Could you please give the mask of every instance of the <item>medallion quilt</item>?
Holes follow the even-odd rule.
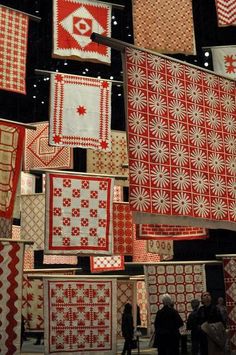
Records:
[[[111,61],[110,57],[111,53],[110,48],[103,45],[92,42],[90,37],[93,32],[95,32],[101,35],[111,37],[111,5],[94,1],[80,0],[76,1],[72,0],[53,0],[53,30],[54,34],[53,41],[53,55],[57,57],[69,58],[75,60],[80,60],[100,62],[109,64]]]
[[[112,226],[113,204],[113,179],[109,178],[83,176],[70,174],[46,174],[46,225],[45,248],[45,254],[100,254],[111,255],[113,251],[113,233]]]
[[[45,354],[59,355],[68,354],[82,354],[86,355],[92,353],[97,355],[104,354],[109,355],[116,354],[116,329],[117,319],[116,315],[117,311],[116,298],[116,281],[111,279],[101,280],[97,279],[75,280],[71,280],[59,278],[53,279],[44,279],[44,303],[45,325]]]
[[[74,75],[56,73],[51,75],[50,83],[51,83],[50,97],[51,102],[50,107],[50,127],[49,144],[53,146],[69,146],[74,147],[89,148],[102,151],[111,151],[111,83],[105,80]]]
[[[201,293],[206,290],[205,267],[203,264],[188,264],[182,265],[177,263],[171,264],[162,265],[144,265],[145,279],[147,288],[150,316],[151,323],[153,324],[154,322],[157,310],[161,308],[162,304],[162,294],[169,293],[174,302],[175,306],[184,322],[187,320],[187,316],[192,311],[190,302],[194,298],[201,299]]]
[[[31,169],[67,169],[73,169],[73,152],[72,148],[68,147],[54,147],[50,146],[48,142],[49,138],[49,122],[42,122],[35,124],[37,128],[36,130],[26,130],[26,140],[24,152],[23,169],[28,172]]]
[[[0,6],[0,59],[0,89],[23,94],[26,94],[26,87],[25,82],[27,49],[28,31],[28,16],[21,12],[8,8]]]
[[[24,247],[24,243],[20,243],[15,241],[9,242],[2,240],[0,240],[0,273],[1,277],[0,282],[0,297],[1,301],[0,322],[0,351],[1,355],[20,355],[21,330],[21,316],[22,284],[23,265]]]
[[[236,142],[236,107],[235,102],[236,82],[219,76],[215,74],[169,58],[136,49],[126,48],[125,60],[128,106],[128,140],[130,183],[130,204],[135,223],[183,225],[216,229],[220,228],[236,230],[236,210],[235,193],[236,182],[235,178],[236,168],[235,146]]]

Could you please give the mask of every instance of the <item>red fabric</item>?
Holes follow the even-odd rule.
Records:
[[[223,260],[224,280],[225,288],[226,304],[228,316],[228,320],[229,338],[230,340],[231,350],[236,350],[236,334],[235,336],[236,330],[236,299],[235,288],[236,276],[235,272],[236,268],[236,258],[234,257],[224,257]]]
[[[129,204],[124,202],[122,203],[113,203],[113,228],[114,250],[114,254],[128,255],[132,255],[133,251],[133,229],[134,227],[132,221],[132,216],[129,205]]]
[[[22,13],[6,8],[0,6],[0,34],[1,32],[0,41],[0,89],[11,91],[23,94],[26,94],[25,80],[26,68],[27,45],[28,29],[28,16]]]
[[[103,45],[92,42],[90,38],[93,31],[104,36],[111,37],[111,6],[97,2],[91,3],[91,1],[81,0],[77,1],[69,0],[54,0],[54,48],[53,52],[55,56],[72,57],[72,59],[83,59],[108,63],[110,63],[110,48]]]
[[[25,128],[17,125],[0,121],[0,217],[11,218],[13,213],[14,203],[18,182],[19,176],[20,174],[22,157],[25,133]]]
[[[116,255],[114,256],[103,256],[105,257],[96,256],[94,257],[90,256],[90,269],[92,273],[100,272],[113,271],[119,270],[123,270],[125,269],[124,262],[124,256]]]
[[[218,26],[229,26],[236,25],[236,5],[234,0],[215,0],[216,8],[217,12]]]
[[[145,240],[137,240],[136,237],[135,232],[133,238],[133,262],[160,262],[161,260],[161,258],[159,254],[157,254],[149,253],[147,250],[147,241]]]
[[[208,228],[222,228],[236,230],[235,176],[236,170],[236,164],[234,147],[236,142],[236,128],[235,124],[236,108],[235,103],[236,85],[235,81],[226,79],[205,71],[171,59],[139,50],[127,48],[125,65],[127,81],[128,123],[128,142],[130,185],[130,204],[135,223],[162,224],[197,226]]]
[[[142,225],[136,225],[136,235],[137,239],[141,239],[148,240],[152,239],[161,240],[173,240],[177,241],[181,240],[202,239],[206,239],[208,236],[207,230],[203,228],[175,226],[165,225],[140,224]]]
[[[144,281],[137,281],[137,304],[140,308],[140,312],[141,326],[147,328],[148,324],[148,309],[147,298],[147,294],[146,285]]]

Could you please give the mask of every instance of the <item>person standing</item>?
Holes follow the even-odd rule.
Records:
[[[222,297],[218,297],[217,301],[217,305],[216,306],[219,310],[221,314],[225,327],[227,327],[228,323],[228,318],[227,309],[224,302],[224,298]]]
[[[173,303],[171,298],[169,294],[164,294],[162,297],[162,301],[163,305],[162,309],[158,310],[156,314],[155,322],[154,323],[158,353],[158,355],[179,355],[179,343],[180,337],[179,328],[183,325],[183,321],[180,316],[177,310],[173,308]]]
[[[122,327],[121,325],[122,331],[122,336],[123,336],[125,340],[123,349],[122,354],[123,355],[128,354],[126,355],[130,355],[131,353],[132,345],[132,341],[134,333],[134,329],[132,311],[132,306],[130,303],[126,303],[124,309],[122,316]]]
[[[198,316],[198,310],[200,305],[200,301],[197,299],[193,299],[191,302],[192,311],[189,315],[187,319],[187,329],[191,331],[191,347],[192,355],[198,355],[199,353],[199,335]]]

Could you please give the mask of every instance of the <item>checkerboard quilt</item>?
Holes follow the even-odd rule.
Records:
[[[51,75],[51,85],[50,96],[51,100],[50,109],[50,127],[49,144],[53,146],[66,146],[88,148],[103,151],[111,151],[111,82],[101,79],[65,74],[60,74],[56,73]]]
[[[114,249],[114,254],[128,255],[132,255],[133,251],[133,237],[134,227],[132,221],[132,215],[128,203],[122,202],[124,203],[113,203],[113,227]]]
[[[45,249],[45,254],[100,254],[111,255],[113,250],[112,214],[113,212],[113,179],[107,178],[83,176],[68,174],[47,174],[46,177],[47,194],[46,199],[46,226]]]
[[[26,140],[24,153],[23,168],[26,172],[34,168],[41,169],[39,168],[56,169],[73,169],[73,152],[72,148],[68,147],[53,147],[49,145],[48,141],[49,133],[48,134],[49,122],[42,122],[35,124],[37,128],[36,130],[26,130]]]
[[[134,320],[134,324],[135,324],[136,316],[136,283],[132,281],[126,280],[117,280],[117,335],[118,337],[122,337],[121,325],[122,323],[122,314],[124,310],[124,307],[126,303],[130,303],[132,306],[132,311]]]
[[[26,70],[27,43],[28,35],[28,16],[20,12],[15,11],[12,9],[0,6],[0,34],[1,32],[0,41],[0,89],[11,91],[23,94],[26,94],[25,80]]]
[[[87,354],[91,352],[96,355],[105,354],[109,355],[116,354],[116,326],[117,322],[116,315],[116,281],[109,279],[104,281],[96,279],[80,280],[68,280],[59,278],[53,279],[44,279],[44,299],[45,329],[45,354],[76,354],[80,353]]]
[[[205,266],[202,264],[196,264],[187,264],[183,265],[179,264],[153,265],[144,266],[145,276],[147,288],[151,323],[153,324],[154,322],[157,310],[162,306],[162,295],[166,293],[170,294],[175,304],[175,306],[184,322],[186,321],[188,315],[191,310],[191,305],[190,303],[193,298],[201,299],[201,293],[206,290],[205,271]]]
[[[127,150],[126,132],[118,131],[111,131],[111,142],[112,140],[111,152],[105,152],[97,151],[89,149],[87,151],[87,173],[97,173],[106,174],[119,175],[128,177],[128,168],[123,167],[122,164],[127,164],[128,161]],[[124,186],[128,186],[128,180],[116,180],[116,184]]]
[[[54,0],[53,3],[54,16],[53,23],[54,36],[53,51],[53,55],[56,56],[78,60],[96,61],[104,63],[111,63],[110,55],[111,51],[109,47],[92,42],[90,38],[91,34],[95,32],[104,36],[111,37],[111,5],[94,1],[81,0],[77,1],[69,0]]]
[[[236,327],[236,283],[235,285],[236,279],[236,258],[234,257],[224,257],[223,260],[224,280],[225,288],[226,304],[228,316],[228,322],[229,336],[231,348],[231,350],[236,350],[236,333],[235,335]]]
[[[90,269],[92,273],[101,272],[112,271],[119,270],[123,270],[125,269],[124,262],[124,256],[119,255],[115,255],[113,256],[109,256],[99,257],[101,256],[90,257]]]
[[[171,59],[167,57],[156,55],[136,49],[126,48],[125,63],[127,83],[129,161],[130,181],[130,204],[135,223],[183,225],[208,228],[220,228],[236,230],[235,174],[236,170],[235,148],[236,140],[236,126],[235,122],[236,110],[235,98],[236,82]]]

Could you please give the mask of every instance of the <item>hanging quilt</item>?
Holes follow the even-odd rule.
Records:
[[[11,218],[13,213],[14,203],[20,172],[21,167],[22,153],[23,146],[25,134],[25,128],[14,124],[3,122],[2,123],[0,119],[0,217]]]
[[[135,235],[135,233],[134,232],[133,239],[133,257],[132,261],[135,262],[141,263],[146,262],[160,262],[161,260],[161,258],[159,254],[157,254],[149,253],[147,250],[147,241],[145,240],[138,240]]]
[[[0,281],[0,297],[1,301],[0,324],[0,351],[1,355],[20,355],[21,330],[21,316],[22,284],[23,263],[24,249],[24,243],[15,241],[9,242],[2,240],[0,240],[0,272],[1,276]]]
[[[27,44],[28,34],[28,16],[21,12],[8,8],[0,6],[0,30],[1,34],[0,39],[0,89],[11,91],[23,94],[26,94],[26,87],[25,83],[26,69]]]
[[[25,325],[26,331],[43,331],[44,329],[43,301],[43,283],[42,279],[35,278],[28,278],[26,274],[23,279],[23,286],[22,309],[22,314],[26,320]]]
[[[233,79],[236,79],[236,46],[229,46],[225,47],[219,46],[221,47],[213,47],[211,48],[212,58],[214,70],[217,73],[222,75],[227,76]]]
[[[92,42],[90,35],[94,32],[104,36],[111,37],[111,5],[94,1],[80,0],[76,1],[72,0],[53,0],[53,29],[54,33],[53,50],[53,56],[58,57],[69,58],[75,60],[79,60],[92,61],[104,63],[110,63],[111,49],[106,46]]]
[[[136,297],[136,282],[128,280],[117,280],[117,335],[120,339],[122,336],[121,326],[122,322],[122,315],[126,303],[130,303],[132,306],[132,315],[133,313],[134,324],[136,324],[136,304],[137,306]]]
[[[133,240],[134,226],[132,220],[132,216],[129,205],[128,203],[123,202],[121,203],[113,203],[113,228],[114,250],[114,254],[128,255],[132,255],[133,251]]]
[[[215,2],[217,13],[218,26],[235,26],[236,24],[236,13],[235,2],[232,0],[215,0]]]
[[[236,336],[235,332],[236,328],[236,289],[235,285],[236,281],[236,258],[234,257],[224,257],[223,260],[224,281],[225,287],[225,291],[226,305],[228,317],[228,325],[230,345],[230,349],[233,350],[231,351],[236,350]]]
[[[63,255],[45,255],[44,253],[43,258],[43,264],[62,264],[73,265],[77,265],[78,261],[78,260],[77,256]]]
[[[120,175],[128,178],[128,168],[122,165],[128,163],[127,149],[126,132],[118,131],[111,131],[111,142],[112,140],[111,152],[105,152],[97,151],[89,149],[87,151],[87,173],[98,173],[105,174]],[[116,180],[116,185],[128,186],[128,180],[126,179],[124,180]]]
[[[141,224],[136,226],[136,235],[137,239],[152,240],[150,239],[163,240],[173,240],[177,241],[181,240],[204,239],[208,238],[208,232],[205,228],[177,226],[166,225],[148,224]]]
[[[23,172],[21,172],[21,194],[34,194],[35,192],[36,180],[36,176],[32,174]]]
[[[26,130],[26,141],[25,145],[24,154],[23,168],[26,172],[33,168],[40,169],[73,169],[73,150],[69,147],[53,147],[49,145],[48,140],[48,129],[49,125],[48,122],[36,123],[37,130]]]
[[[195,47],[194,27],[193,23],[192,2],[188,0],[180,0],[177,2],[174,0],[145,0],[145,7],[142,2],[138,0],[133,0],[133,16],[134,38],[135,45],[148,49],[155,50],[164,53],[175,53],[196,54]]]
[[[33,250],[39,250],[44,249],[45,220],[45,194],[41,194],[23,195],[21,197],[21,238],[24,240],[30,240],[34,241]]]
[[[111,255],[113,250],[113,233],[112,229],[113,197],[113,179],[109,178],[82,176],[69,174],[46,174],[46,193],[46,223],[45,254],[104,254]]]
[[[140,313],[141,327],[143,327],[147,328],[148,324],[148,310],[147,297],[147,293],[145,281],[141,281],[139,280],[136,285],[137,291],[137,305],[138,305],[140,309]]]
[[[162,307],[162,295],[166,293],[170,294],[171,297],[174,302],[175,306],[184,322],[187,320],[187,316],[191,311],[191,300],[195,298],[201,299],[201,293],[206,290],[205,272],[205,268],[203,264],[188,264],[182,265],[177,263],[171,264],[160,265],[144,265],[145,279],[147,287],[151,323],[153,324],[154,322],[157,310]]]
[[[56,73],[51,75],[51,87],[50,94],[51,100],[50,109],[50,127],[49,144],[53,146],[69,146],[74,147],[89,148],[102,151],[111,151],[111,83],[105,80],[67,74],[60,74]]]
[[[61,354],[87,354],[91,352],[96,355],[104,354],[111,355],[116,354],[116,330],[117,326],[116,307],[116,281],[111,279],[102,280],[98,279],[75,280],[71,280],[59,278],[53,279],[44,279],[44,306],[45,328],[45,355],[52,354],[52,355]]]
[[[167,255],[172,256],[174,255],[173,244],[173,240],[148,240],[147,243],[147,250],[150,254],[151,253],[162,255]]]
[[[236,142],[236,107],[235,102],[236,82],[160,55],[154,55],[144,51],[127,48],[125,65],[127,77],[129,162],[130,182],[130,204],[135,223],[162,224],[197,226],[216,229],[220,228],[236,230],[236,204],[235,200],[236,192],[236,182],[235,178],[236,168],[235,146]]]
[[[12,234],[12,219],[8,219],[1,217],[0,218],[0,238],[11,238]]]
[[[92,273],[97,273],[109,271],[123,270],[125,269],[124,262],[124,256],[118,255],[115,255],[111,256],[103,256],[105,257],[99,256],[94,256],[96,257],[90,256],[90,269]]]
[[[113,197],[113,201],[115,202],[119,202],[123,201],[123,187],[118,185],[116,185],[114,186]]]
[[[23,269],[33,269],[34,267],[34,251],[32,246],[28,246],[28,244],[25,248],[24,253],[24,258]],[[21,238],[21,226],[15,225],[13,225],[12,228],[12,240],[20,240]]]

